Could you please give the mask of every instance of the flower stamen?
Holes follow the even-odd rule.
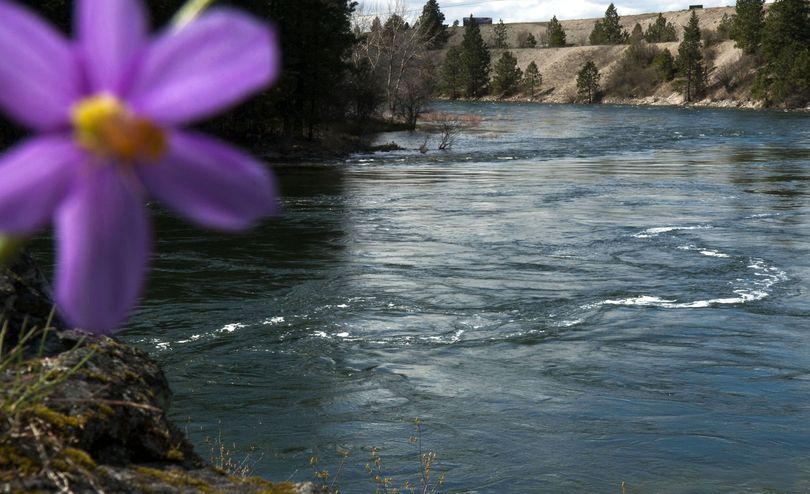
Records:
[[[76,138],[82,147],[93,153],[106,158],[114,158],[129,163],[136,160],[157,161],[166,151],[166,137],[163,130],[147,119],[135,115],[119,100],[112,95],[103,94],[81,100],[74,107],[71,114]]]

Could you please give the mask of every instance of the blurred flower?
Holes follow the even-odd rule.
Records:
[[[0,156],[0,232],[14,236],[30,235],[54,220],[58,248],[55,284],[57,306],[69,323],[99,333],[111,332],[121,325],[136,303],[143,286],[151,249],[151,228],[145,201],[151,196],[170,209],[203,226],[230,231],[243,230],[278,208],[274,182],[264,166],[239,150],[200,134],[176,128],[212,115],[265,87],[278,76],[280,57],[276,40],[268,25],[235,10],[213,9],[179,29],[168,30],[149,41],[146,12],[139,0],[78,0],[75,19],[76,40],[72,43],[31,12],[6,0],[0,0],[0,106],[12,119],[38,133]]]

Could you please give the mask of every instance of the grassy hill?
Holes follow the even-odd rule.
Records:
[[[536,63],[543,78],[543,84],[534,101],[561,103],[573,102],[576,95],[576,73],[588,59],[593,60],[601,74],[603,88],[610,79],[628,45],[588,45],[588,37],[598,19],[560,20],[566,33],[569,46],[562,48],[517,48],[520,33],[531,33],[538,41],[538,46],[545,43],[547,22],[506,24],[508,49],[516,56],[520,68],[524,70],[532,62]],[[709,72],[707,97],[699,104],[718,106],[758,106],[750,97],[750,89],[755,67],[730,40],[718,40],[709,42],[705,52]],[[652,104],[682,104],[683,98],[670,82],[658,86],[652,94],[620,98],[607,94],[605,102]],[[734,15],[735,7],[697,9],[701,28],[705,35],[714,36],[724,15]],[[621,23],[630,33],[637,22],[645,29],[657,18],[658,13],[621,16]],[[667,20],[676,26],[679,38],[682,34],[682,26],[687,24],[691,10],[662,13]],[[452,28],[447,48],[460,44],[463,37],[463,27]],[[485,25],[480,27],[484,41],[492,43],[494,25]],[[666,49],[676,56],[679,42],[652,44],[661,49]],[[493,64],[505,50],[492,49],[491,53]],[[437,55],[443,60],[446,49]],[[525,100],[525,97],[514,97],[515,100]]]

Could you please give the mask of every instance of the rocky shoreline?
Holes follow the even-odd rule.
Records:
[[[197,493],[317,494],[326,491],[312,484],[275,483],[256,477],[246,477],[214,467],[199,456],[181,431],[166,418],[172,394],[167,380],[157,363],[143,352],[108,337],[94,337],[65,327],[51,316],[52,305],[44,277],[27,255],[21,254],[10,266],[0,267],[0,324],[3,328],[0,357],[0,492]],[[34,330],[48,326],[48,331]]]

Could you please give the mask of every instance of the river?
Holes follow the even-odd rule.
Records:
[[[311,480],[311,455],[335,477],[343,454],[350,454],[335,483],[347,494],[375,491],[364,466],[376,446],[386,476],[419,483],[413,418],[422,419],[422,448],[439,454],[434,473],[446,471],[446,492],[617,492],[664,493],[805,491],[810,482],[810,117],[804,113],[701,109],[437,102],[438,110],[480,114],[482,125],[465,133],[450,151],[420,154],[421,134],[382,134],[379,142],[395,141],[413,150],[350,158],[345,161],[274,166],[282,187],[285,214],[242,236],[207,233],[157,211],[158,245],[147,298],[124,337],[160,360],[176,392],[171,415],[207,456],[206,437],[243,452],[254,447],[255,473],[277,480]]]

